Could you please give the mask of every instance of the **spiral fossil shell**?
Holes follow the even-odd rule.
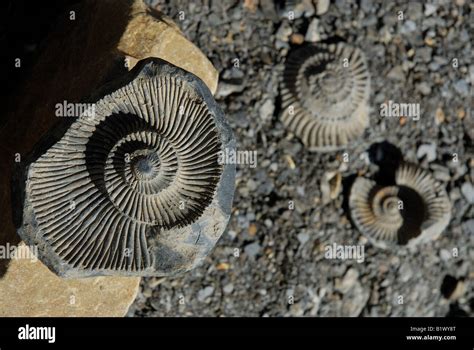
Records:
[[[224,230],[229,218],[234,186],[235,165],[218,163],[218,153],[225,148],[234,149],[234,140],[221,112],[206,86],[195,76],[159,59],[147,59],[138,64],[126,77],[104,89],[95,105],[95,116],[82,115],[72,123],[63,136],[29,166],[27,172],[25,207],[20,235],[28,242],[38,245],[43,262],[60,275],[71,277],[98,275],[167,275],[189,270],[206,256]]]
[[[395,184],[391,186],[380,186],[375,181],[362,177],[357,178],[352,187],[349,199],[349,206],[352,218],[357,228],[377,245],[385,248],[397,244],[406,244],[413,245],[433,239],[439,236],[449,223],[451,215],[451,206],[446,192],[432,177],[428,172],[411,164],[404,163],[397,170],[395,176]]]
[[[360,136],[368,124],[368,102],[370,91],[370,78],[364,54],[359,49],[340,43],[328,45],[324,44],[312,45],[300,48],[290,54],[287,61],[282,81],[282,120],[288,129],[295,133],[310,150],[321,151],[330,151],[340,149]]]

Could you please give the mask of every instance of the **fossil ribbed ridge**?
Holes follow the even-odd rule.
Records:
[[[310,150],[321,151],[330,151],[340,149],[361,136],[368,124],[369,120],[368,102],[370,91],[370,78],[364,54],[358,49],[342,43],[328,45],[324,44],[311,45],[300,48],[291,53],[287,60],[281,86],[282,104],[283,111],[282,120],[286,127],[294,133]]]
[[[96,102],[94,117],[82,115],[69,127],[64,136],[29,166],[26,190],[29,210],[24,221],[30,222],[30,229],[19,230],[22,236],[38,245],[48,266],[63,276],[73,276],[108,274],[143,275],[167,275],[190,269],[205,257],[222,233],[228,221],[233,190],[233,166],[218,164],[218,152],[225,148],[233,148],[233,138],[220,111],[208,90],[198,78],[162,60],[149,59],[130,72],[125,84],[115,87]]]
[[[380,186],[375,181],[362,177],[357,178],[352,187],[349,199],[349,206],[352,218],[357,228],[377,245],[384,247],[399,244],[408,244],[412,245],[437,238],[449,223],[451,215],[451,206],[446,191],[433,178],[430,173],[411,164],[404,163],[397,169],[395,177],[395,184],[391,186]]]

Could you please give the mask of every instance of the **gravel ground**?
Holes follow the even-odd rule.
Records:
[[[474,149],[472,144],[474,125],[471,114],[474,65],[471,61],[474,5],[467,0],[439,1],[432,4],[361,1],[314,2],[308,1],[221,1],[149,0],[151,4],[173,18],[188,38],[208,56],[221,75],[217,98],[235,134],[239,150],[258,151],[258,164],[254,169],[246,165],[238,166],[233,214],[228,228],[212,253],[200,267],[184,275],[171,278],[148,278],[143,280],[138,298],[129,310],[130,316],[474,316],[474,207]],[[371,75],[370,124],[362,138],[343,151],[324,154],[308,152],[299,140],[285,129],[279,119],[280,105],[278,84],[288,52],[305,42],[318,42],[340,40],[361,48],[367,56]],[[349,187],[356,174],[373,175],[378,168],[368,160],[380,151],[388,157],[399,155],[431,171],[436,179],[445,185],[453,206],[451,223],[438,240],[411,250],[404,247],[391,250],[382,250],[373,246],[351,225],[345,205]],[[419,121],[380,117],[379,105],[389,100],[405,103],[420,103],[421,117]],[[334,244],[364,245],[366,258],[361,264],[354,260],[331,260],[324,257],[325,246]],[[322,180],[328,174],[341,174],[342,190],[331,199]],[[294,11],[294,20],[288,20],[288,11]],[[398,20],[399,11],[404,11],[404,20]],[[343,161],[345,151],[349,157],[348,163]],[[453,161],[453,153],[458,154],[458,162]]]

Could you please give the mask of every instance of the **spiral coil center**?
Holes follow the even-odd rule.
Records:
[[[372,205],[374,213],[377,217],[380,217],[392,224],[401,225],[402,223],[402,216],[400,212],[399,204],[401,200],[399,197],[398,188],[394,186],[391,186],[380,189],[374,196]]]
[[[132,166],[133,172],[137,180],[150,180],[156,177],[160,170],[160,160],[156,152],[150,151],[145,151],[138,155],[132,160]]]

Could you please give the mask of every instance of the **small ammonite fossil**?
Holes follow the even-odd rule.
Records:
[[[371,240],[374,245],[384,248],[392,246],[407,244],[411,246],[437,238],[449,223],[451,215],[451,206],[445,189],[441,187],[428,172],[412,164],[402,163],[397,170],[395,176],[395,184],[388,186],[378,185],[375,181],[362,177],[356,179],[351,189],[349,200],[349,205],[351,217],[357,228]]]
[[[368,125],[368,102],[370,91],[370,78],[364,54],[359,49],[340,43],[338,44],[321,44],[305,46],[294,51],[288,57],[281,85],[282,107],[282,120],[288,129],[295,133],[311,151],[331,151],[343,148],[347,144],[360,136]]]
[[[118,275],[159,276],[173,274],[189,270],[205,258],[223,232],[229,220],[234,187],[235,165],[218,163],[218,154],[225,149],[234,150],[234,139],[221,111],[207,88],[199,78],[160,59],[146,59],[120,80],[105,87],[98,93],[94,114],[84,113],[72,123],[62,137],[24,168],[25,178],[23,221],[18,231],[23,240],[39,247],[40,259],[58,274],[67,277],[102,275]]]

